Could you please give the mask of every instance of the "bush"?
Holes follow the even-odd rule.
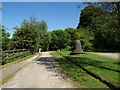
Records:
[[[71,51],[72,49],[72,47],[70,46],[65,47],[67,48],[62,49],[62,51]]]

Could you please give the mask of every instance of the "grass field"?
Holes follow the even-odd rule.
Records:
[[[86,74],[83,70],[79,68],[72,63],[71,64],[69,60],[71,60],[75,62],[83,67],[88,70],[96,74],[97,75],[102,77],[114,84],[118,86],[120,85],[118,76],[120,73],[120,69],[118,67],[120,66],[120,62],[119,62],[116,60],[115,60],[101,56],[89,54],[87,55],[80,55],[82,56],[74,55],[66,55],[70,53],[66,51],[65,51],[59,51],[61,52],[56,52],[52,53],[53,56],[58,57],[56,60],[56,61],[60,62],[61,67],[63,68],[63,72],[69,77],[71,78],[76,82],[77,82],[84,87],[93,88],[99,88],[97,87],[103,88],[107,86],[104,85],[99,81]],[[60,53],[68,57],[70,59],[68,60],[67,60],[58,54],[59,53]]]

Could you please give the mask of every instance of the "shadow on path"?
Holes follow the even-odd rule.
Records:
[[[35,61],[36,64],[44,65],[47,70],[50,71],[60,72],[61,71],[60,68],[59,63],[53,60],[55,59],[52,57],[42,57]]]

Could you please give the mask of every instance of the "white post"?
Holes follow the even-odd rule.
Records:
[[[41,54],[41,48],[39,48],[39,54]]]

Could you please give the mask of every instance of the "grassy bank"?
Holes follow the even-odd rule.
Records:
[[[102,83],[98,80],[97,80],[91,76],[89,75],[84,71],[74,64],[68,60],[67,60],[60,55],[57,53],[59,52],[52,52],[54,53],[50,53],[55,57],[58,57],[56,59],[57,63],[58,61],[63,71],[63,73],[65,73],[67,77],[69,77],[73,82],[74,83],[78,83],[76,85],[78,86],[76,87],[83,88],[109,88],[104,84]],[[67,56],[68,53],[69,55],[69,52],[64,51],[60,51],[59,53],[60,53]]]
[[[120,86],[119,78],[118,77],[120,74],[120,68],[118,68],[120,65],[118,61],[116,60],[112,60],[114,59],[106,58],[101,56],[95,55],[93,55],[89,54],[91,55],[75,56],[77,55],[72,56],[68,56],[69,60],[71,60],[77,63],[78,64],[91,72],[92,72],[99,76],[103,77],[103,78],[117,86]]]
[[[16,64],[23,61],[28,59],[32,57],[38,53],[33,53],[35,54],[31,54],[25,57],[17,59],[15,61],[7,63],[7,64],[0,66],[1,68],[5,68],[11,66],[12,64]]]

